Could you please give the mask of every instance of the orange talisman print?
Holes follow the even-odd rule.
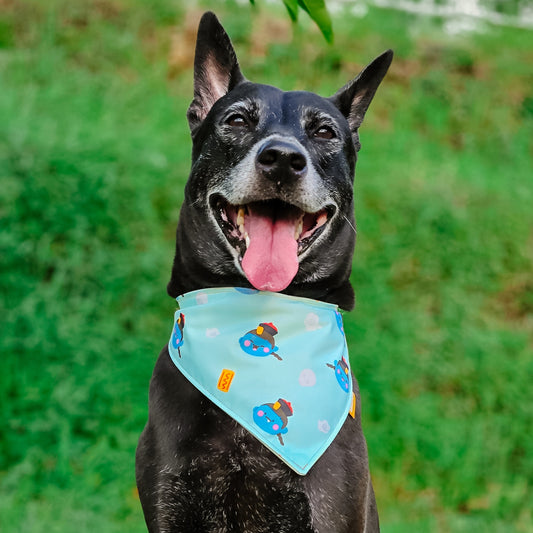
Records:
[[[217,386],[218,389],[224,392],[228,392],[229,389],[233,378],[235,374],[235,372],[231,370],[225,369],[223,369],[219,378]]]
[[[349,414],[353,417],[351,418],[355,418],[356,408],[356,398],[355,393],[352,393],[352,401],[351,408],[349,412]]]

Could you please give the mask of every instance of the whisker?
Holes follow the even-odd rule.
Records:
[[[199,197],[198,199],[188,204],[190,206],[188,207],[193,207],[201,202],[201,200]]]
[[[344,213],[342,216],[342,217],[348,224],[352,229],[355,235],[357,233],[356,229],[351,222]]]

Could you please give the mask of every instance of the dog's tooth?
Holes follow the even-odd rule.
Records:
[[[239,229],[241,229],[240,227],[243,226],[244,226],[244,213],[245,211],[243,207],[240,207],[238,211],[237,218],[237,225],[239,226]]]
[[[303,229],[303,217],[300,219],[296,228],[295,235],[295,239],[298,240],[302,233]]]
[[[250,244],[250,238],[248,234],[246,232],[244,235],[246,246],[248,248]]]

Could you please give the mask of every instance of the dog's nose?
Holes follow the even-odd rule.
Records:
[[[278,140],[270,140],[263,145],[259,150],[256,157],[256,169],[268,179],[279,184],[295,181],[304,177],[307,172],[307,163],[306,156],[297,145],[288,141]]]

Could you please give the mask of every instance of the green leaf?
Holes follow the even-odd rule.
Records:
[[[298,17],[298,0],[283,0],[283,2],[285,6],[286,7],[290,17],[293,22],[296,22]]]
[[[251,5],[254,6],[255,6],[255,0],[249,0]]]
[[[333,32],[331,19],[324,0],[297,0],[298,5],[304,9],[308,13],[312,20],[316,23],[323,34],[328,43],[333,43]]]

